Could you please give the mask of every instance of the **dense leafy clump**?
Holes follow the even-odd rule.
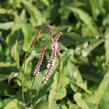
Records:
[[[1,0],[0,3],[0,109],[109,109],[109,45],[109,1],[107,0]],[[43,78],[47,71],[47,62],[50,58],[52,50],[51,47],[52,43],[48,33],[52,33],[53,39],[59,31],[63,33],[58,42],[58,52],[56,57],[55,55],[55,64],[52,69],[51,74],[47,83],[41,83],[42,78]],[[39,75],[36,76],[32,74],[36,65],[38,62],[43,47],[46,43],[48,44],[46,48],[45,54],[43,60],[43,64],[39,67],[41,67]],[[32,45],[35,45],[31,47],[32,42],[38,33],[41,27],[47,24],[54,25],[51,31],[47,28],[43,29],[40,34],[37,38],[37,42]]]

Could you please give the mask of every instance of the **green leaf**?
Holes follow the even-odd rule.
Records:
[[[52,107],[52,104],[55,104],[57,100],[59,100],[63,99],[66,95],[66,90],[64,86],[62,86],[64,85],[57,82],[59,82],[58,78],[59,80],[58,76],[58,72],[57,72],[54,77],[54,80],[52,86],[51,84],[51,88],[49,96],[49,109],[53,108]],[[59,85],[59,86],[58,87],[58,85]]]
[[[97,104],[100,104],[100,102],[104,95],[106,90],[107,90],[107,88],[109,85],[109,72],[107,72],[104,77],[99,86],[97,91],[95,92],[95,96]]]
[[[69,100],[68,99],[67,105],[70,107],[67,109],[79,109],[78,105],[77,105],[73,103]]]
[[[90,95],[86,93],[83,94],[84,97],[83,98],[86,103],[87,103],[90,108],[91,109],[99,109],[97,104],[95,98],[94,94],[90,94]]]
[[[22,42],[23,36],[21,30],[20,31],[21,26],[19,21],[17,18],[16,20],[13,24],[11,28],[11,31],[6,38],[6,42],[7,46],[6,53],[7,56],[11,54],[11,50],[13,46],[16,42],[16,39],[19,43],[19,41]],[[22,43],[18,46],[20,46],[22,49]]]
[[[27,87],[28,85],[29,89],[31,87],[30,84],[32,81],[31,82],[31,77],[32,63],[32,59],[36,56],[36,52],[34,51],[32,51],[30,55],[28,57],[24,62],[22,66],[23,72],[24,70],[24,76],[25,74],[24,78],[25,76],[25,83]],[[23,79],[21,77],[21,72],[19,75],[19,80]]]
[[[100,0],[97,1],[97,0],[89,0],[90,6],[91,6],[92,14],[95,21],[97,17],[100,13],[99,6],[99,5],[98,1]]]
[[[106,62],[109,63],[109,29],[107,29],[105,33],[105,54]]]
[[[51,5],[50,4],[50,0],[40,0],[47,6]]]
[[[82,10],[83,9],[69,7],[67,8],[72,11],[75,15],[77,15],[82,22],[83,23],[84,23],[83,27],[84,25],[85,29],[89,29],[88,30],[87,34],[83,33],[84,36],[88,36],[86,35],[91,36],[97,36],[99,33],[98,29],[95,23],[89,14]]]
[[[4,55],[1,43],[0,46],[0,55],[1,59],[0,57],[0,63],[3,59]]]
[[[68,63],[68,71],[73,75],[71,76],[75,78],[73,79],[75,79],[77,83],[83,83],[83,80],[81,74],[76,66],[70,61]]]
[[[61,86],[57,89],[55,97],[56,100],[60,100],[64,98],[66,95],[66,91],[65,87]]]
[[[5,109],[21,109],[22,107],[20,103],[19,103],[17,99],[14,99],[10,101],[4,108]]]
[[[74,99],[78,105],[81,109],[90,109],[86,102],[82,99],[82,97],[81,93],[77,92],[79,93],[75,93],[74,95]]]
[[[0,29],[6,30],[10,29],[13,24],[13,22],[7,22],[5,23],[0,23]]]
[[[31,27],[23,21],[21,23],[22,29],[23,35],[24,33],[24,38],[23,49],[24,51],[28,51],[32,42],[32,34]]]
[[[30,15],[32,19],[31,21],[33,21],[33,24],[36,25],[41,25],[45,22],[45,18],[41,12],[36,8],[38,7],[35,7],[35,6],[30,3],[32,2],[28,2],[25,0],[23,0],[21,1],[27,11]]]
[[[108,27],[109,27],[109,19],[108,21],[109,17],[109,14],[107,14],[105,18],[103,20],[103,26]]]
[[[86,5],[82,2],[80,1],[71,1],[73,2],[62,1],[61,6],[61,8],[59,10],[60,16],[61,14],[61,21],[62,19],[61,23],[63,21],[64,24],[68,22],[68,19],[70,11],[66,8],[71,7],[78,7]]]
[[[18,44],[17,39],[16,42],[13,46],[12,51],[12,56],[14,59],[16,63],[18,70],[20,66],[19,65],[19,57]]]
[[[4,74],[0,74],[0,82],[6,80],[7,80],[9,75]]]
[[[48,103],[47,98],[45,102],[45,100],[41,100],[36,106],[35,109],[49,109],[48,105],[49,107]],[[52,109],[60,109],[58,105],[57,104],[53,104],[52,107]]]
[[[13,72],[9,75],[8,80],[8,84],[10,84],[11,80],[19,75],[18,74],[18,73]]]
[[[23,72],[27,72],[27,69],[29,64],[36,55],[36,52],[33,50],[30,55],[25,61],[22,66],[22,69],[25,71]]]
[[[1,100],[0,103],[0,108],[3,108],[3,104]]]
[[[49,100],[49,109],[51,109],[52,105],[56,102],[55,100],[56,90],[52,89],[51,88],[50,92],[48,100]]]
[[[17,65],[15,63],[5,62],[0,62],[0,67],[15,67]]]
[[[109,105],[109,96],[108,98],[109,94],[109,84],[104,94],[104,96],[103,96],[99,105],[99,109],[108,109]]]
[[[48,101],[40,101],[36,106],[37,109],[48,109]]]

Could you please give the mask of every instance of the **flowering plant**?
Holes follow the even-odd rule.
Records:
[[[58,42],[57,42],[59,38],[62,34],[62,32],[59,32],[53,39],[52,34],[50,31],[50,38],[52,42],[51,47],[52,51],[50,59],[48,61],[47,67],[47,71],[44,76],[42,80],[42,83],[46,83],[47,79],[48,80],[50,73],[51,72],[53,67],[55,63],[55,58],[58,51]],[[42,51],[40,55],[39,60],[34,70],[33,75],[38,75],[40,70],[41,65],[43,62],[44,54],[47,46],[47,42],[42,49]],[[50,25],[44,25],[46,26],[42,26],[40,30],[39,29],[38,33],[32,42],[31,47],[34,46],[34,45],[36,42],[38,36],[41,32],[41,30],[45,28],[49,28],[50,30],[54,27]]]

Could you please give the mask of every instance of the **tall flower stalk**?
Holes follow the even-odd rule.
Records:
[[[42,26],[41,28],[36,35],[36,36],[33,40],[31,46],[32,48],[34,46],[40,33],[41,33],[42,29],[47,28],[51,31],[49,31],[50,35],[50,38],[52,43],[51,44],[51,48],[52,50],[50,58],[48,61],[47,66],[47,71],[41,81],[41,83],[46,83],[50,75],[52,70],[55,63],[55,58],[58,51],[58,42],[57,42],[59,38],[62,34],[62,32],[59,32],[53,39],[51,29],[54,27],[50,25],[44,25],[46,26]],[[30,98],[31,96],[30,102],[33,100],[34,101],[32,97],[32,92],[33,86],[35,82],[36,78],[35,78],[37,74],[38,75],[39,74],[41,66],[43,62],[45,51],[47,47],[47,42],[43,47],[40,55],[39,60],[32,74],[35,76],[33,79],[33,80],[30,91]],[[37,95],[36,98],[39,94],[39,92],[41,88],[42,84],[41,85],[39,91],[38,90]],[[34,102],[33,105],[34,107]]]
[[[47,46],[47,42],[43,47],[40,55],[39,60],[32,74],[36,76],[37,75],[39,74],[41,65],[42,65],[45,51]],[[51,29],[54,27],[50,25],[45,25],[41,27],[41,28],[36,35],[32,42],[30,47],[33,47],[35,44],[37,40],[37,39],[41,32],[44,28],[48,28],[50,33],[50,38],[52,41],[53,37],[52,39],[52,34]],[[33,81],[31,87],[30,94],[30,98],[32,94],[32,89],[35,81],[35,77],[34,76]]]
[[[44,25],[46,26],[42,26],[40,30],[38,32],[36,36],[32,42],[31,47],[34,46],[35,42],[36,43],[38,37],[42,30],[42,29],[46,28],[50,29],[50,38],[52,42],[51,47],[52,50],[50,58],[48,61],[47,66],[47,71],[44,76],[41,82],[43,83],[47,83],[46,82],[48,79],[51,73],[49,72],[51,72],[55,62],[55,58],[58,51],[58,42],[57,42],[59,38],[62,34],[62,32],[59,32],[53,39],[51,29],[54,27],[50,25]],[[41,67],[43,61],[44,55],[47,45],[47,43],[46,43],[42,50],[41,54],[39,58],[38,64],[36,66],[34,70],[33,75],[38,75],[40,71],[40,67]]]

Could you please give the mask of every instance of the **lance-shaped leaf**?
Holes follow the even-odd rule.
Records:
[[[87,30],[88,34],[84,34],[86,33],[82,34],[85,36],[89,35],[90,37],[91,35],[94,36],[98,35],[99,33],[98,29],[95,23],[89,14],[82,10],[83,9],[69,7],[68,9],[70,9],[80,20],[84,23],[83,27],[84,26],[86,31],[87,28],[88,32]]]
[[[24,51],[28,51],[30,47],[32,40],[32,35],[31,26],[30,28],[28,24],[27,24],[23,21],[22,20],[21,25],[22,31],[24,35],[24,39],[23,48]]]

